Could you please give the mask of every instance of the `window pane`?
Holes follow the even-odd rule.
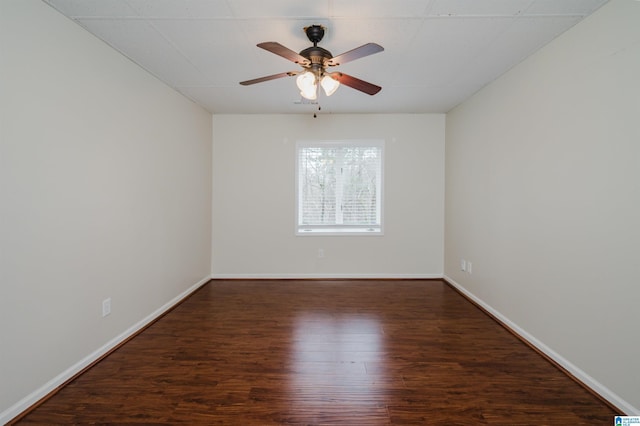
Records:
[[[379,150],[375,147],[344,148],[343,179],[343,198],[342,202],[343,216],[343,223],[347,225],[377,225],[377,186],[377,176],[379,161]]]
[[[336,154],[336,149],[312,148],[303,148],[300,153],[300,169],[302,184],[302,215],[300,223],[306,225],[320,225],[335,224],[336,208],[336,199],[335,195],[336,183],[336,172],[335,168]]]

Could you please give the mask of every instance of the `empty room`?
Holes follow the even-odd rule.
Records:
[[[261,2],[257,0],[0,0],[0,424],[104,424],[117,423],[267,425],[499,424],[503,425],[640,424],[640,89],[640,0],[334,0]]]

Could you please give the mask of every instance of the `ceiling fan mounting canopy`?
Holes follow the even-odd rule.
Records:
[[[316,45],[321,41],[324,36],[325,32],[325,27],[318,25],[311,25],[311,26],[303,28],[309,40]]]
[[[327,73],[327,67],[337,66],[351,61],[383,51],[383,47],[374,43],[369,43],[334,57],[328,50],[318,46],[325,33],[325,27],[318,25],[312,25],[304,28],[305,34],[314,45],[303,50],[298,53],[276,42],[264,42],[256,45],[261,48],[283,57],[301,66],[302,71],[291,71],[240,82],[241,85],[250,85],[284,77],[300,75],[297,81],[303,97],[314,100],[316,96],[318,83],[321,83],[328,97],[342,84],[370,95],[374,95],[380,91],[381,87],[340,72]]]

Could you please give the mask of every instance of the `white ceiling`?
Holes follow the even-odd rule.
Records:
[[[302,28],[317,23],[326,27],[325,37],[319,44],[335,56],[369,42],[381,44],[385,51],[333,68],[383,87],[381,92],[372,97],[343,85],[332,97],[318,96],[323,113],[442,113],[448,111],[604,4],[604,0],[44,0],[166,83],[213,113],[297,113],[313,111],[317,106],[302,103],[294,78],[289,77],[242,87],[238,82],[281,72],[299,70],[297,64],[255,46],[259,42],[276,41],[297,52],[311,45]]]

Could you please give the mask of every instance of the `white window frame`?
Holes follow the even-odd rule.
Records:
[[[297,141],[295,149],[295,236],[380,236],[384,235],[384,171],[385,141],[382,139],[360,139],[358,140],[301,140]],[[300,193],[301,189],[301,178],[299,164],[299,149],[307,147],[330,147],[332,146],[336,147],[353,146],[374,146],[379,148],[381,153],[380,166],[380,172],[377,176],[376,186],[378,190],[376,201],[379,218],[379,225],[315,225],[311,226],[298,224],[301,213]]]

